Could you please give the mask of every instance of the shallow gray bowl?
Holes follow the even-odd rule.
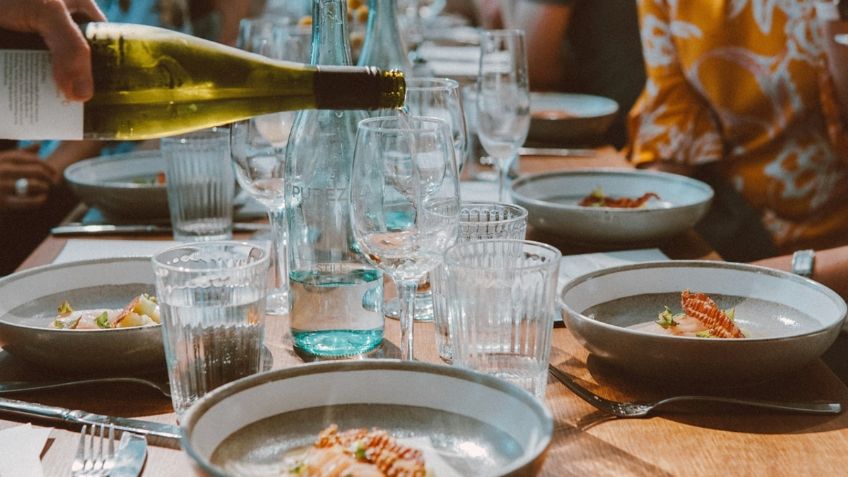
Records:
[[[713,189],[703,182],[680,175],[654,171],[630,169],[595,168],[547,173],[523,176],[514,181],[511,189],[513,201],[529,210],[528,222],[540,230],[549,232],[571,242],[592,245],[616,245],[627,246],[656,242],[683,232],[693,226],[706,214],[713,197]],[[647,192],[656,192],[662,200],[649,203],[646,207],[633,209],[579,206],[578,201],[600,186],[608,196],[637,198]]]
[[[608,131],[618,112],[619,106],[617,102],[609,98],[591,95],[564,93],[550,93],[532,92],[530,99],[531,116],[528,140],[548,144],[573,143],[577,141],[585,141],[596,140]]]
[[[846,317],[846,303],[835,292],[814,281],[789,273],[751,265],[712,261],[666,261],[619,266],[583,275],[566,284],[560,295],[563,319],[571,332],[595,356],[627,371],[654,379],[707,384],[740,384],[760,381],[799,369],[823,354],[835,340]],[[735,321],[747,338],[732,339],[685,337],[653,333],[637,327],[657,319],[657,315],[667,306],[676,313],[681,311],[680,293],[685,288],[710,295],[722,309],[735,307]]]
[[[64,175],[75,194],[88,206],[97,208],[105,215],[112,218],[151,219],[169,219],[166,185],[162,184],[145,184],[132,182],[136,179],[149,179],[166,170],[166,163],[159,150],[151,150],[97,157],[77,162],[66,169]]]
[[[533,475],[539,471],[553,431],[552,416],[542,402],[521,388],[501,380],[468,370],[433,364],[387,360],[315,363],[267,372],[238,380],[215,390],[194,404],[182,419],[182,446],[203,474],[213,476],[246,475],[246,468],[261,475],[278,475],[283,455],[289,450],[312,444],[321,430],[334,422],[341,430],[357,427],[380,427],[395,437],[428,437],[438,453],[461,475]]]
[[[106,373],[119,370],[147,371],[164,369],[165,363],[161,326],[93,330],[65,330],[52,328],[51,324],[57,313],[57,308],[65,299],[76,309],[103,308],[122,308],[134,297],[143,292],[154,293],[154,277],[149,256],[90,260],[41,266],[12,274],[0,279],[0,346],[4,351],[44,367],[81,374]]]

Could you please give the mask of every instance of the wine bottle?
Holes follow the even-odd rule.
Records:
[[[77,103],[64,101],[52,80],[48,54],[37,36],[0,30],[0,68],[7,80],[0,85],[0,139],[145,139],[178,134],[278,111],[307,109],[356,110],[400,107],[403,103],[405,84],[402,72],[381,70],[371,67],[305,65],[275,60],[174,31],[142,25],[111,23],[88,23],[81,26],[91,48],[95,95],[89,102]]]

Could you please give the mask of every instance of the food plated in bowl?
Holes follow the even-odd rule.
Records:
[[[68,167],[64,173],[65,178],[77,196],[87,205],[99,209],[105,216],[115,219],[168,219],[169,215],[165,175],[166,163],[159,150],[150,150],[96,157],[78,162]]]
[[[389,360],[367,360],[363,361],[316,363],[254,375],[216,389],[193,405],[182,418],[183,446],[203,474],[213,476],[282,475],[299,465],[297,455],[315,445],[333,424],[342,432],[360,429],[385,433],[401,445],[421,452],[429,475],[534,475],[540,468],[553,431],[552,416],[543,403],[523,389],[493,377],[462,369],[424,363]]]
[[[161,329],[160,325],[102,328],[96,325],[96,319],[105,310],[123,310],[142,294],[153,295],[154,279],[149,257],[125,257],[54,264],[29,269],[0,278],[0,346],[7,352],[43,367],[79,374],[97,374],[118,371],[150,371],[163,369],[165,364]],[[100,314],[94,316],[95,328],[89,329],[56,328],[54,322],[63,310],[58,309],[65,301],[78,310],[100,310]]]
[[[570,242],[595,246],[627,246],[655,243],[686,231],[700,220],[707,212],[713,197],[713,190],[708,184],[684,176],[662,172],[631,169],[595,168],[546,173],[522,176],[512,184],[512,197],[515,202],[529,210],[528,222],[534,227]]]
[[[551,93],[533,92],[530,96],[530,126],[528,136],[529,141],[554,145],[573,144],[577,142],[594,142],[604,135],[616,117],[619,107],[617,102],[609,98],[591,95],[567,93]]]
[[[660,380],[706,384],[740,384],[756,382],[797,370],[821,355],[836,338],[846,317],[846,303],[836,293],[816,282],[789,273],[751,265],[713,261],[670,261],[644,263],[614,267],[583,275],[566,284],[560,295],[563,319],[574,336],[597,358],[638,375]],[[689,335],[670,332],[655,322],[662,321],[665,308],[669,308],[672,320],[678,313],[693,314],[685,305],[687,289],[709,297],[722,312],[729,315],[744,336],[723,338],[714,333]]]

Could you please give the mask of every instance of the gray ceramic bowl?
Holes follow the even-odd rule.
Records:
[[[799,369],[818,357],[834,342],[845,319],[847,305],[836,293],[816,282],[788,273],[751,265],[711,261],[667,261],[620,266],[586,274],[566,284],[560,295],[563,317],[569,330],[594,356],[637,375],[663,380],[709,384],[735,384],[755,382]],[[638,326],[652,322],[666,305],[674,312],[681,312],[680,293],[685,288],[710,295],[721,308],[735,308],[735,321],[747,338],[735,339],[686,337],[650,332]]]
[[[59,305],[66,300],[76,309],[102,308],[122,308],[134,297],[143,292],[154,293],[154,277],[149,257],[134,257],[91,260],[43,266],[12,274],[0,279],[0,344],[4,351],[44,367],[81,374],[94,374],[118,371],[146,371],[165,369],[161,326],[94,330],[63,330],[50,327]]]
[[[318,363],[277,370],[248,377],[218,388],[194,404],[182,418],[183,448],[197,465],[199,473],[216,477],[244,475],[279,475],[283,455],[289,450],[312,444],[321,430],[334,422],[342,430],[357,427],[380,427],[397,438],[429,438],[433,448],[460,475],[533,475],[539,471],[553,432],[552,416],[542,402],[524,390],[507,382],[468,370],[433,364],[387,360]]]
[[[713,188],[702,182],[679,175],[661,172],[631,169],[611,169],[595,168],[522,176],[513,183],[511,191],[514,202],[529,210],[529,223],[540,230],[552,233],[570,242],[591,245],[616,245],[627,246],[656,242],[683,232],[697,223],[707,212],[713,196]],[[600,186],[608,196],[638,197],[649,191],[657,193],[661,200],[650,202],[644,208],[631,209],[579,206],[578,202]]]
[[[596,140],[605,133],[615,119],[619,106],[617,102],[605,97],[589,95],[565,93],[549,93],[533,92],[530,99],[531,120],[528,136],[529,141],[551,144],[565,144],[580,141],[587,141]]]
[[[97,157],[77,162],[66,169],[64,175],[66,180],[78,197],[89,206],[98,208],[107,217],[121,219],[168,219],[169,215],[166,186],[162,184],[150,183],[138,183],[142,181],[147,182],[155,178],[156,174],[166,170],[166,163],[159,150],[152,150]]]

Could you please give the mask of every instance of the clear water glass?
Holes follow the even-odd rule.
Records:
[[[507,200],[509,170],[518,157],[518,149],[526,142],[530,121],[530,97],[524,32],[520,30],[489,30],[481,32],[481,52],[477,82],[476,121],[478,137],[484,149],[494,160],[498,170],[499,186],[499,201],[503,202]]]
[[[521,240],[484,240],[458,243],[445,252],[446,297],[454,332],[452,339],[454,365],[493,375],[522,387],[540,398],[544,398],[551,347],[551,338],[555,309],[556,283],[561,253],[551,245]]]
[[[460,208],[459,231],[457,243],[480,240],[508,239],[519,240],[525,239],[528,213],[526,209],[517,205],[493,202],[462,202]],[[433,296],[435,341],[440,358],[449,364],[452,360],[451,329],[451,322],[446,301],[446,287],[444,265],[440,265],[431,273]]]
[[[213,128],[188,134],[163,138],[160,147],[166,163],[167,194],[174,239],[182,241],[223,240],[232,238],[233,200],[236,182],[230,160],[229,128]]]
[[[437,118],[396,116],[367,119],[359,122],[351,181],[351,222],[354,237],[361,253],[371,264],[389,274],[397,285],[400,302],[401,359],[413,360],[413,339],[414,297],[418,282],[441,261],[441,254],[455,241],[458,229],[459,199],[459,185],[452,141],[447,123]]]
[[[264,249],[247,243],[224,241],[185,244],[161,252],[152,257],[156,284],[156,294],[161,310],[163,338],[174,409],[179,416],[195,401],[210,391],[224,384],[260,371],[262,367],[266,289],[266,280],[269,264],[269,253]]]
[[[268,295],[267,312],[271,314],[286,314],[289,310],[289,298],[286,203],[285,198],[285,151],[295,112],[283,112],[264,115],[231,124],[231,151],[236,178],[241,188],[266,207],[272,230],[273,256],[273,280]],[[303,62],[308,61],[311,44],[311,30],[290,24],[290,19],[283,17],[263,17],[254,19],[241,19],[237,44],[239,48],[276,59]]]

